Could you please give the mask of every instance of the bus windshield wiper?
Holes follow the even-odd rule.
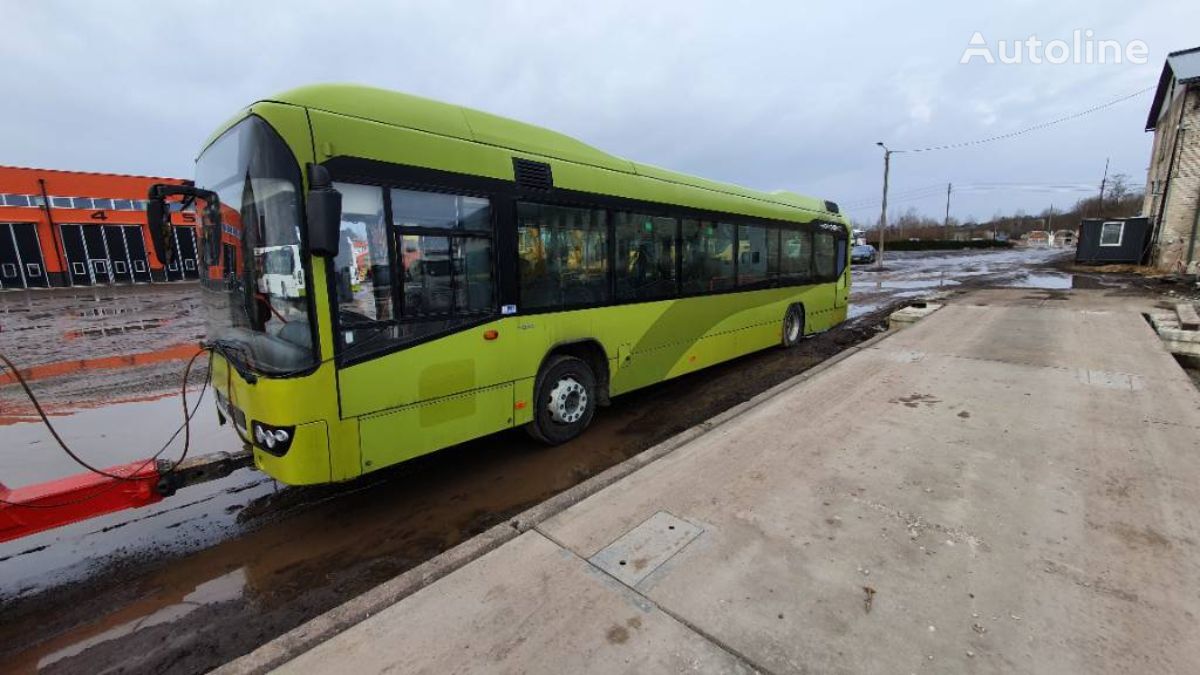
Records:
[[[226,340],[218,339],[201,343],[202,347],[208,348],[224,357],[231,367],[249,384],[256,384],[258,377],[254,372],[250,371],[247,364],[242,362],[243,358],[249,362],[249,352],[246,347]]]

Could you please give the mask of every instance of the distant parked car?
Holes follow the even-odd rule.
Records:
[[[876,250],[874,246],[869,244],[861,244],[853,247],[851,251],[851,263],[873,263],[876,259]]]

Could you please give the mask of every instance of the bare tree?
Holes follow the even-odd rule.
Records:
[[[1122,173],[1112,175],[1107,186],[1105,199],[1110,204],[1119,204],[1130,194],[1129,181],[1129,175]]]

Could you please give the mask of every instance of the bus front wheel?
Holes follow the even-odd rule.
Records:
[[[575,438],[589,425],[596,409],[596,378],[591,368],[585,361],[572,356],[558,355],[550,358],[543,367],[536,380],[534,418],[526,427],[529,434],[535,439],[548,444],[557,445]]]
[[[792,305],[788,309],[784,317],[782,331],[782,343],[785,348],[789,348],[794,346],[799,343],[804,334],[805,322],[804,313],[800,306],[796,305]]]

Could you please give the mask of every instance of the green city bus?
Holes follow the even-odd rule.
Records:
[[[786,192],[765,193],[684,175],[614,157],[562,134],[490,114],[394,92],[353,85],[315,85],[256,102],[218,130],[198,156],[194,186],[156,186],[150,193],[149,219],[160,223],[167,197],[194,200],[200,215],[202,288],[219,419],[231,421],[261,470],[288,485],[342,481],[464,441],[521,425],[547,444],[578,436],[611,397],[775,345],[790,346],[845,319],[849,289],[848,222],[833,203]],[[280,251],[297,251],[303,278],[287,284],[269,283],[264,263]]]

